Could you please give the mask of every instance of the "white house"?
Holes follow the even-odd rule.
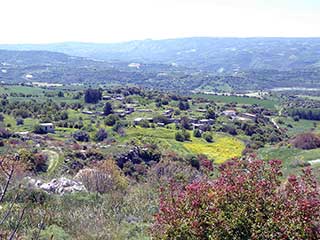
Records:
[[[43,132],[48,133],[53,133],[55,132],[54,125],[51,123],[41,123],[40,126],[43,131]]]

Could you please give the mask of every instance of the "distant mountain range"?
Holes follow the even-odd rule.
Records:
[[[0,81],[7,83],[17,83],[35,81],[41,81],[53,83],[118,84],[133,84],[156,89],[179,91],[185,92],[194,90],[219,92],[230,91],[265,90],[285,87],[320,88],[320,38],[250,38],[246,39],[226,38],[188,38],[184,39],[162,40],[155,41],[149,40],[110,44],[76,43],[64,43],[37,45],[0,45]]]
[[[219,73],[232,73],[240,71],[255,70],[272,70],[287,71],[299,69],[309,69],[320,68],[320,38],[185,38],[181,39],[157,40],[146,40],[107,44],[70,42],[65,43],[45,44],[0,45],[0,49],[17,50],[35,50],[59,52],[74,56],[82,57],[99,60],[126,62],[168,64],[201,70]]]

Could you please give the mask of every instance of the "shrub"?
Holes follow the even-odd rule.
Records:
[[[111,114],[112,114],[113,110],[112,106],[110,102],[106,102],[103,110],[104,115],[107,116]]]
[[[177,141],[183,142],[185,141],[189,141],[190,139],[190,133],[184,130],[180,131],[178,131],[175,135],[176,142]]]
[[[127,186],[127,180],[122,173],[116,164],[111,160],[107,160],[98,164],[92,169],[87,168],[80,170],[77,174],[75,178],[80,181],[85,185],[86,189],[92,192],[106,193],[112,190],[124,190]]]
[[[10,138],[12,134],[6,129],[4,128],[0,128],[0,138],[6,139]]]
[[[313,133],[302,133],[304,134],[300,134],[293,138],[290,142],[294,147],[301,149],[308,150],[318,148],[320,147],[320,137],[317,135]]]
[[[300,118],[299,116],[295,116],[294,115],[293,120],[297,122],[298,120],[299,122]]]
[[[72,136],[73,136],[73,138],[77,141],[84,142],[88,142],[90,138],[88,133],[85,131],[79,130],[75,132],[74,132]]]
[[[198,170],[200,169],[200,164],[199,159],[195,156],[191,156],[187,158],[187,160],[190,164],[190,165]]]
[[[200,138],[202,135],[201,131],[199,129],[195,129],[193,132],[193,136],[197,138]]]
[[[102,98],[102,94],[100,90],[98,89],[87,89],[84,94],[84,99],[86,103],[90,103],[94,104],[98,103],[101,99]]]
[[[183,187],[174,183],[167,189],[162,189],[160,200],[160,207],[152,229],[153,239],[258,239],[319,239],[320,235],[320,200],[319,185],[312,174],[311,169],[307,168],[302,177],[290,176],[286,182],[282,183],[281,161],[275,160],[268,162],[253,159],[249,160],[235,160],[227,162],[219,167],[219,177],[215,180],[200,180]]]
[[[18,118],[17,120],[16,118],[16,125],[23,125],[24,124],[24,120],[22,118]]]
[[[97,131],[97,132],[95,136],[96,141],[99,141],[100,142],[105,140],[108,136],[108,134],[105,129],[101,128]]]
[[[176,141],[183,142],[185,140],[183,135],[182,132],[180,132],[180,131],[176,133],[175,136]]]
[[[140,127],[145,128],[149,128],[150,126],[149,121],[147,120],[141,120],[138,124]]]
[[[33,132],[37,134],[45,134],[46,133],[42,127],[38,124],[36,124],[33,129]]]
[[[205,133],[204,136],[203,136],[206,141],[210,143],[213,142],[213,138],[211,134],[209,133]]]
[[[105,125],[110,126],[114,126],[119,119],[119,117],[117,115],[111,114],[107,116],[105,120]]]

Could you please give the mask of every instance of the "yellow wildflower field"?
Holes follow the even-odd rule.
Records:
[[[216,138],[214,143],[209,143],[205,142],[200,139],[192,138],[192,142],[184,143],[184,147],[194,154],[204,154],[206,155],[216,163],[222,163],[229,159],[233,158],[234,157],[240,157],[245,147],[244,143],[236,138],[224,136],[225,137],[222,137]]]

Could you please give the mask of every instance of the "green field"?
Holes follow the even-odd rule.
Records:
[[[276,104],[278,104],[275,101],[267,99],[262,99],[249,97],[233,96],[222,96],[218,95],[200,94],[196,94],[192,96],[194,97],[198,97],[207,99],[212,100],[217,102],[226,103],[230,103],[235,102],[239,104],[251,105],[256,104],[269,109],[275,109]]]
[[[276,147],[278,146],[267,146],[269,147],[262,148],[258,150],[258,157],[264,160],[268,160],[277,159],[282,160],[283,164],[283,169],[285,174],[291,174],[298,173],[301,171],[301,167],[298,167],[294,165],[296,161],[303,161],[305,162],[313,160],[320,159],[320,149],[307,150],[303,150],[295,148],[288,146]],[[319,164],[316,164],[318,165],[314,166],[317,169],[319,169]]]
[[[176,130],[164,128],[143,128],[137,127],[135,128],[129,128],[126,132],[126,136],[119,138],[119,141],[124,142],[129,141],[133,139],[144,140],[142,139],[151,140],[157,142],[160,147],[166,150],[170,150],[178,152],[182,154],[204,154],[217,163],[222,163],[227,160],[232,158],[241,156],[242,152],[245,147],[243,142],[233,137],[223,134],[217,133],[213,133],[214,143],[207,143],[204,139],[191,137],[191,142],[179,142],[175,140],[175,136]],[[191,130],[190,132],[191,136],[192,134]]]
[[[304,120],[302,119],[298,121],[294,121],[291,117],[283,117],[279,118],[278,116],[277,120],[280,119],[283,123],[284,124],[279,124],[281,128],[285,128],[288,130],[287,133],[289,136],[293,136],[301,133],[313,131],[320,133],[320,121],[306,120]]]

